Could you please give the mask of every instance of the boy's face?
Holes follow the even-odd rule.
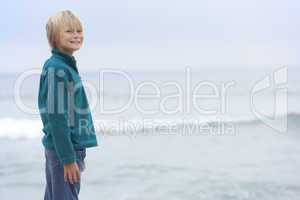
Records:
[[[67,53],[71,55],[72,55],[74,51],[79,50],[82,45],[83,39],[83,33],[81,29],[71,28],[72,27],[67,27],[63,29],[60,35],[58,46],[58,48]]]

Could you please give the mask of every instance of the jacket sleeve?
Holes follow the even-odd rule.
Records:
[[[48,85],[47,106],[49,125],[55,150],[58,156],[60,161],[63,165],[66,164],[71,163],[76,161],[76,157],[74,148],[71,139],[71,130],[68,121],[68,95],[70,91],[68,89],[68,83],[69,85],[67,69],[55,67],[49,67],[48,70],[47,80]]]

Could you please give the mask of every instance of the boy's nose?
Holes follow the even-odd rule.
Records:
[[[73,35],[74,40],[75,39],[79,39],[80,38],[80,34],[77,33]]]
[[[73,36],[78,37],[81,35],[81,34],[76,31],[74,31],[73,34]]]

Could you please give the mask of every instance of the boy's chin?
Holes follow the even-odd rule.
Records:
[[[80,46],[78,47],[73,47],[72,50],[73,52],[77,51],[82,47]]]

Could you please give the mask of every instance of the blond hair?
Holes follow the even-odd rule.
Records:
[[[71,11],[67,10],[65,10],[57,13],[49,18],[48,21],[46,25],[46,29],[48,42],[51,48],[57,48],[59,42],[59,38],[60,34],[63,30],[64,27],[68,27],[72,29],[83,30],[82,25],[78,17],[74,15]]]

